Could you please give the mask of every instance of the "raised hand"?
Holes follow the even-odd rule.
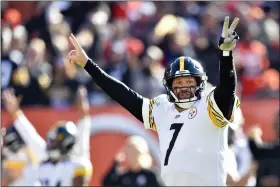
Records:
[[[249,139],[251,139],[259,143],[262,143],[262,136],[263,132],[261,128],[257,126],[255,126],[251,127],[248,131],[248,135]]]
[[[90,108],[89,104],[87,91],[85,87],[84,86],[80,86],[78,89],[77,94],[77,106],[81,114],[84,115],[84,116],[89,114],[89,108]]]
[[[21,99],[17,98],[14,93],[12,89],[8,89],[4,91],[3,90],[3,94],[2,96],[4,105],[8,113],[14,117],[16,117],[16,113],[20,110],[20,108],[19,104]]]
[[[227,28],[229,27],[229,17],[227,16],[226,15],[223,26],[222,34],[219,41],[219,48],[224,51],[231,51],[235,48],[236,44],[239,39],[239,37],[235,31],[234,31],[239,21],[239,18],[236,17],[233,21],[230,27],[231,28]]]
[[[87,55],[73,34],[72,33],[69,37],[69,40],[75,49],[70,51],[68,55],[68,57],[70,61],[70,62],[74,62],[80,65],[81,67],[85,67],[86,64],[88,60],[89,59]]]

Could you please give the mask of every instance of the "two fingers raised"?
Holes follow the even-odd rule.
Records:
[[[229,27],[229,18],[230,17],[226,16],[224,21],[222,33],[222,37],[225,38],[232,34],[236,27],[237,27],[239,20],[239,18],[238,17],[234,18],[234,19],[230,27],[231,28],[227,28]]]

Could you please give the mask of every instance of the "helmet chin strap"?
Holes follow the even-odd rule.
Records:
[[[188,109],[192,107],[197,100],[197,97],[195,96],[189,99],[179,100],[176,96],[173,91],[170,91],[170,93],[175,100],[175,104],[179,107],[184,109]]]

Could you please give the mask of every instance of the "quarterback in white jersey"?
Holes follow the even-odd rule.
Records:
[[[234,115],[239,106],[239,101],[235,93],[236,83],[236,74],[234,66],[232,52],[239,37],[234,30],[240,20],[236,17],[229,28],[229,17],[225,17],[222,34],[219,43],[220,68],[219,72],[220,80],[219,84],[208,92],[206,88],[207,77],[200,63],[189,57],[180,57],[171,63],[166,69],[163,80],[163,84],[166,89],[167,94],[159,96],[153,99],[149,99],[145,98],[129,88],[125,85],[107,74],[94,62],[89,58],[79,44],[73,34],[69,38],[75,49],[70,51],[68,55],[69,60],[78,64],[83,67],[91,76],[99,87],[120,104],[144,124],[146,128],[154,129],[158,132],[161,155],[161,168],[162,178],[167,186],[209,185],[214,186],[226,185],[226,176],[225,159],[227,148],[227,136],[229,124],[234,121]]]

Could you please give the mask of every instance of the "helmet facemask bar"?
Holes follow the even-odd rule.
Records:
[[[169,77],[165,79],[163,79],[163,83],[165,88],[167,92],[169,97],[168,97],[170,102],[174,103],[181,108],[187,109],[191,107],[192,107],[195,102],[196,101],[200,100],[201,97],[203,93],[206,88],[206,83],[207,77],[204,75],[200,76],[191,74],[182,74],[178,76]],[[196,88],[195,86],[195,91],[193,97],[186,99],[178,99],[172,88],[172,83],[175,78],[180,77],[187,77],[185,76],[190,76],[195,77],[197,84]],[[190,89],[189,93],[194,86],[189,86],[185,87],[180,87]]]
[[[61,152],[59,148],[59,144],[57,143],[59,143],[56,139],[55,132],[51,132],[48,134],[47,141],[47,151],[49,158],[49,159],[54,160],[59,160],[61,157]]]

